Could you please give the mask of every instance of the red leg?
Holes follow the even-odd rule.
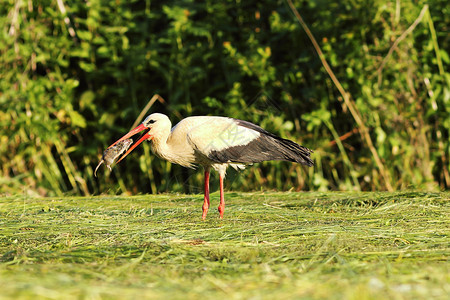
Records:
[[[203,212],[202,215],[202,219],[205,220],[210,204],[209,193],[209,180],[210,174],[209,170],[205,170],[204,175],[204,202],[202,208]]]
[[[220,186],[220,203],[218,207],[219,215],[220,213],[220,218],[223,219],[224,212],[225,208],[224,194],[223,185],[223,176],[219,176]]]

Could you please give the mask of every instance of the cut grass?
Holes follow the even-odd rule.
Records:
[[[4,198],[0,203],[0,298],[111,299],[159,298],[170,299],[224,298],[239,299],[288,299],[292,298],[373,299],[447,298],[450,293],[449,261],[449,193],[426,193],[412,192],[390,193],[353,193],[337,192],[315,193],[227,193],[225,219],[220,221],[216,210],[218,194],[212,194],[212,205],[206,221],[201,220],[202,195],[150,195],[130,197],[30,198],[20,196]]]

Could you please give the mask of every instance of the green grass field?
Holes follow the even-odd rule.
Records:
[[[216,209],[218,193],[212,194],[212,205],[206,221],[201,220],[202,196],[166,194],[128,197],[32,198],[21,196],[3,198],[0,202],[0,299],[137,299],[141,298],[162,299],[292,299],[297,298],[320,299],[324,298],[337,299],[448,299],[450,292],[450,238],[449,193],[426,193],[414,192],[380,193],[313,192],[309,193],[230,193],[226,194],[225,218],[220,220]]]

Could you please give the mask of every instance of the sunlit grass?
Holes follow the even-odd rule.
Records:
[[[2,290],[0,298],[44,298],[65,299],[94,298],[123,299],[140,297],[173,299],[224,298],[239,299],[328,298],[375,299],[446,298],[450,291],[449,245],[448,230],[450,226],[449,193],[405,193],[227,193],[225,219],[219,220],[216,207],[218,194],[212,194],[212,205],[206,221],[201,220],[202,196],[166,194],[129,197],[31,198],[20,196],[3,199],[0,204],[0,283]]]

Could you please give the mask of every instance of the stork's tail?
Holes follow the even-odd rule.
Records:
[[[279,149],[282,153],[285,159],[285,160],[300,163],[307,166],[313,166],[314,163],[310,156],[313,151],[290,140],[284,139],[278,137],[278,141]]]

